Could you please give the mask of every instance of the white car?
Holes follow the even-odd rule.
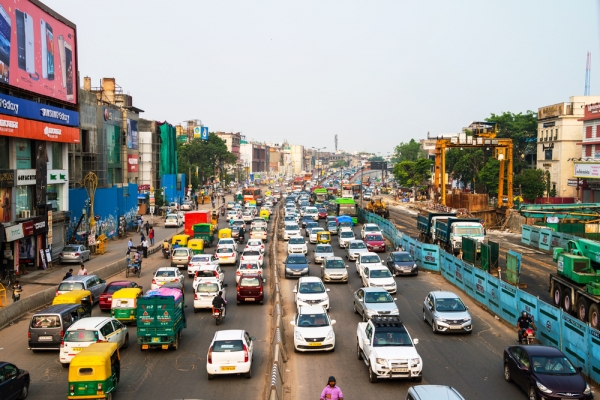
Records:
[[[191,211],[193,208],[192,203],[188,201],[185,201],[181,206],[181,211]]]
[[[298,308],[305,306],[320,306],[326,309],[329,309],[329,298],[327,293],[331,289],[325,287],[323,283],[319,277],[314,277],[309,276],[305,277],[301,277],[297,283],[293,290],[295,297],[295,303]]]
[[[226,218],[229,221],[236,219],[237,215],[237,211],[232,209],[232,210],[227,211]]]
[[[362,271],[366,266],[372,267],[379,266],[383,266],[380,258],[376,253],[368,252],[360,253],[356,261],[356,272],[362,277]]]
[[[228,210],[230,210],[234,208],[235,204],[235,202],[231,201],[227,203],[226,208]]]
[[[251,212],[253,211],[246,210],[242,212],[242,218],[246,224],[251,223],[254,217],[254,214]]]
[[[301,236],[294,236],[289,239],[288,244],[288,249],[287,247],[288,254],[297,253],[307,254],[307,245],[305,239]]]
[[[249,239],[246,244],[245,250],[255,250],[260,251],[262,255],[263,254],[265,253],[265,246],[262,240],[260,239]]]
[[[226,287],[222,282],[215,278],[205,278],[198,281],[194,291],[194,300],[193,304],[195,313],[202,309],[212,309],[212,303],[219,291],[222,291],[222,296],[224,300],[226,297]]]
[[[361,240],[351,240],[346,247],[346,258],[353,261],[357,260],[360,254],[368,252],[366,244]]]
[[[353,228],[349,228],[343,227],[338,233],[338,237],[339,247],[341,248],[345,248],[347,247],[349,242],[355,240],[355,235],[352,229]]]
[[[221,247],[231,247],[235,249],[237,249],[237,242],[232,238],[220,238],[218,242],[216,247],[217,249]]]
[[[218,264],[216,265],[207,265],[203,266],[195,273],[194,278],[192,285],[193,289],[195,290],[197,286],[199,281],[210,278],[211,279],[218,279],[223,285],[224,281],[224,272]]]
[[[287,223],[297,223],[295,214],[289,214],[291,215],[286,215],[284,218],[284,224]]]
[[[207,356],[207,369],[208,379],[212,380],[216,374],[244,374],[247,379],[251,378],[252,372],[251,373],[253,354],[253,342],[255,338],[250,336],[249,333],[243,330],[225,330],[216,332],[210,344]]]
[[[383,234],[381,230],[377,224],[371,223],[366,223],[368,224],[364,224],[361,230],[360,234],[362,239],[364,239],[365,238],[367,234],[375,234],[375,233],[379,234],[383,236]]]
[[[192,257],[188,264],[187,273],[189,278],[190,277],[194,276],[196,272],[200,269],[205,266],[209,266],[211,267],[218,266],[218,262],[217,258],[213,255],[209,254],[197,254]]]
[[[240,279],[243,275],[252,274],[258,274],[262,275],[263,272],[262,265],[259,264],[258,261],[241,261],[236,272],[236,284],[239,284]]]
[[[255,250],[245,249],[241,255],[240,259],[240,263],[248,261],[256,261],[261,267],[263,266],[264,258],[261,252],[257,250]]]
[[[254,227],[250,229],[250,238],[253,239],[260,239],[266,242],[268,240],[268,236],[267,229],[264,227]]]
[[[229,246],[224,246],[217,249],[214,254],[218,259],[219,265],[230,264],[234,265],[237,263],[238,255],[237,250]]]
[[[178,267],[160,267],[155,273],[153,277],[151,285],[151,289],[155,289],[160,288],[163,284],[171,282],[180,282],[183,286],[185,277]]]
[[[180,227],[184,224],[182,220],[178,214],[168,214],[165,221],[164,225],[165,229],[167,227],[176,227],[174,228]]]
[[[386,290],[390,293],[396,293],[397,289],[396,283],[391,273],[387,267],[377,265],[373,266],[365,265],[362,271],[361,277],[364,287],[371,287],[382,288]]]
[[[252,221],[250,228],[259,227],[264,227],[266,230],[268,226],[268,225],[266,221],[262,218],[254,218]]]
[[[315,351],[332,351],[335,347],[335,335],[332,327],[337,321],[331,320],[326,311],[320,306],[306,306],[298,309],[293,320],[289,322],[294,328],[294,349],[296,352]]]
[[[322,231],[324,231],[324,229],[320,227],[315,227],[310,230],[309,238],[309,242],[314,244],[315,243],[317,242],[317,232]]]
[[[285,241],[289,240],[289,238],[293,236],[297,236],[301,237],[300,230],[300,229],[297,224],[291,223],[293,224],[287,224],[284,226],[283,237]]]
[[[314,250],[314,259],[316,264],[323,263],[324,259],[331,257],[334,257],[334,252],[332,246],[329,244],[317,244],[317,245]]]
[[[79,320],[72,324],[67,330],[64,335],[59,354],[59,360],[63,367],[68,368],[69,364],[75,355],[80,352],[83,348],[87,347],[94,343],[101,341],[117,343],[119,348],[126,349],[129,345],[129,334],[126,326],[114,318],[108,317],[87,317]]]
[[[311,206],[307,207],[306,206],[303,216],[308,216],[312,217],[314,221],[318,221],[319,217],[318,216],[318,209],[315,207],[309,207]]]

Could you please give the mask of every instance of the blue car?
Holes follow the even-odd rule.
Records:
[[[306,215],[302,217],[301,222],[301,227],[304,228],[306,227],[308,222],[312,222],[314,221],[312,217],[310,216],[306,216]]]
[[[284,262],[285,270],[285,279],[288,279],[290,277],[294,277],[309,276],[309,262],[304,254],[293,253],[288,255],[288,256]]]

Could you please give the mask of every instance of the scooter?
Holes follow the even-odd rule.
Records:
[[[225,214],[225,208],[223,205],[221,208],[221,216],[224,216]]]
[[[215,318],[216,324],[217,326],[222,321],[225,316],[225,309],[224,307],[219,309],[220,308],[214,308],[213,306],[212,311],[213,318]]]

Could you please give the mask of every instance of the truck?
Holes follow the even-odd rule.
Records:
[[[194,235],[193,225],[202,223],[206,223],[211,224],[211,215],[209,210],[200,210],[196,211],[188,211],[185,215],[184,233],[191,237],[195,236]]]
[[[177,350],[183,329],[186,327],[186,320],[184,310],[184,299],[182,291],[176,288],[161,287],[161,288],[148,291],[145,295],[137,299],[137,339],[142,351],[152,348],[172,349]]]
[[[484,229],[479,219],[469,218],[458,218],[450,217],[445,220],[435,220],[435,235],[434,240],[444,249],[449,253],[459,254],[462,248],[462,241],[463,237],[468,237],[477,241],[477,250],[479,251],[481,243],[483,242],[485,235]]]
[[[369,371],[369,381],[374,384],[380,379],[389,379],[400,378],[411,379],[416,382],[422,382],[423,362],[415,347],[418,343],[418,339],[412,339],[401,320],[399,316],[373,316],[369,321],[357,323],[357,358],[364,361]]]
[[[365,207],[367,211],[374,213],[382,217],[382,218],[389,219],[389,212],[388,205],[384,202],[382,198],[377,198],[379,199],[372,199],[367,203],[366,207]]]
[[[417,228],[419,231],[419,241],[423,243],[434,243],[435,233],[435,222],[438,220],[446,220],[450,217],[457,217],[457,213],[440,213],[430,212],[426,215],[420,214],[417,217]]]
[[[302,177],[295,177],[293,182],[292,185],[292,189],[300,191],[303,190],[304,186],[304,181]]]
[[[557,264],[557,272],[549,275],[549,291],[555,305],[586,323],[596,330],[600,330],[600,242],[582,238],[577,240],[571,240],[566,243],[566,248],[554,248],[553,259]]]

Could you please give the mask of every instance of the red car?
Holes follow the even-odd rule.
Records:
[[[323,219],[327,218],[328,214],[326,209],[324,208],[319,208],[318,211],[318,217],[319,219]]]
[[[261,275],[257,274],[246,274],[241,276],[237,288],[237,304],[240,304],[242,302],[258,302],[263,305],[264,296],[263,279]]]
[[[380,234],[369,234],[365,236],[364,241],[366,245],[369,252],[385,252],[386,250],[385,242],[383,236]]]
[[[121,289],[126,288],[138,288],[143,289],[142,287],[137,285],[137,283],[128,281],[115,281],[107,284],[107,285],[104,291],[100,296],[99,302],[99,306],[101,311],[111,311],[112,296],[115,292]]]

